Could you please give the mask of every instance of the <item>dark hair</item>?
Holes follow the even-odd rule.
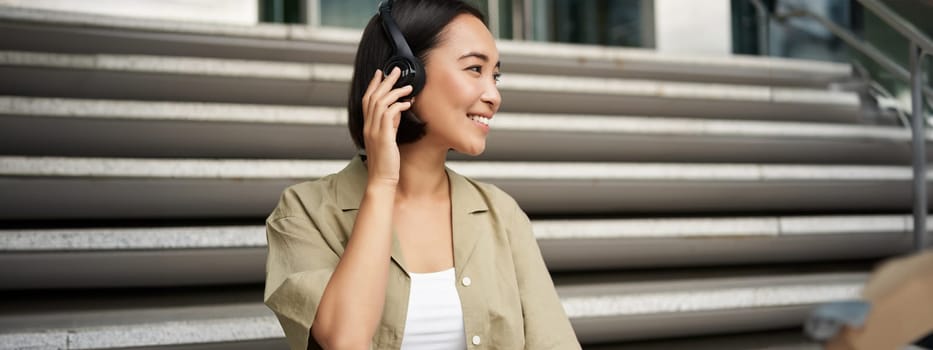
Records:
[[[427,54],[440,43],[440,36],[444,28],[456,17],[461,14],[469,14],[486,23],[484,15],[476,8],[460,0],[395,0],[392,6],[392,15],[411,49],[413,54],[426,64]],[[382,67],[390,57],[393,51],[390,39],[384,31],[380,17],[377,13],[368,23],[363,32],[356,55],[348,102],[348,127],[354,142],[359,149],[366,149],[363,134],[363,111],[362,98],[374,72]],[[396,138],[398,145],[418,141],[425,133],[425,124],[417,122],[408,116],[402,115]],[[405,110],[406,114],[414,112]]]

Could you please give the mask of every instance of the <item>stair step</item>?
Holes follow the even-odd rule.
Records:
[[[182,56],[352,64],[361,30],[266,24],[254,25],[214,24],[116,17],[40,10],[3,6],[0,12],[0,46],[15,50],[32,51],[61,51],[71,53],[96,53]],[[815,61],[743,56],[709,56],[659,53],[653,50],[550,43],[520,42],[501,40],[497,44],[508,73],[551,74],[556,71],[568,75],[625,78],[822,87],[851,76],[849,65]]]
[[[266,243],[264,226],[215,226],[207,227],[108,228],[31,230],[0,230],[0,275],[4,276],[0,286],[0,290],[47,288],[68,288],[209,285],[251,283],[262,282],[265,277]],[[56,269],[48,269],[49,265],[60,266]]]
[[[10,155],[112,157],[209,157],[346,159],[352,156],[354,148],[346,128],[346,109],[341,107],[315,107],[176,102],[97,100],[0,96],[0,148]],[[479,160],[580,161],[620,161],[743,162],[844,164],[910,164],[910,132],[904,128],[860,125],[695,119],[662,117],[500,113],[495,116],[486,150]],[[469,158],[453,152],[451,159]],[[928,153],[933,160],[932,144]]]
[[[579,338],[588,342],[606,342],[624,340],[649,339],[732,332],[744,332],[791,327],[802,324],[812,306],[820,303],[858,298],[861,287],[867,275],[860,273],[797,274],[781,276],[668,280],[652,282],[629,282],[569,285],[557,284],[561,300]]]
[[[744,212],[761,211],[783,212],[908,211],[911,207],[912,168],[900,166],[846,166],[735,164],[691,164],[516,162],[470,162],[452,161],[447,164],[462,175],[498,185],[517,199],[530,214],[604,214]],[[119,218],[185,218],[264,217],[271,211],[283,189],[292,184],[325,176],[343,169],[348,161],[166,159],[78,158],[0,156],[0,218],[8,220]]]
[[[0,146],[7,154],[109,157],[204,157],[349,159],[354,153],[355,147],[346,128],[346,108],[198,103],[67,99],[0,96]]]
[[[22,315],[18,317],[19,321],[34,326],[33,330],[11,332],[7,329],[0,332],[0,349],[48,348],[57,349],[106,349],[143,346],[195,344],[260,340],[284,338],[281,329],[275,318],[267,308],[259,302],[250,304],[156,309],[131,309],[90,312],[74,312],[62,315]],[[4,324],[14,320],[0,320]]]
[[[558,293],[579,338],[584,343],[645,339],[662,337],[778,329],[800,324],[810,307],[818,303],[856,298],[866,277],[865,273],[851,272],[829,273],[819,273],[709,278],[682,278],[660,282],[653,281],[597,282],[557,284]],[[262,287],[255,287],[252,298],[246,289],[237,296],[223,301],[223,293],[215,290],[187,296],[172,295],[185,292],[160,291],[157,296],[143,296],[141,303],[129,292],[72,294],[61,302],[48,303],[49,295],[38,297],[7,297],[3,304],[12,304],[0,316],[0,348],[51,347],[68,348],[117,348],[143,346],[167,346],[281,338],[282,334],[275,317],[258,300],[262,295]]]
[[[767,217],[622,219],[587,220],[533,220],[536,237],[549,268],[556,271],[567,270],[571,271],[692,266],[709,266],[733,264],[755,264],[876,258],[905,253],[911,249],[913,226],[912,216],[898,215],[848,215],[844,216],[789,216]],[[932,229],[926,235],[931,236]]]
[[[0,94],[35,96],[277,104],[328,106],[344,106],[353,68],[347,65],[312,63],[292,63],[184,57],[125,55],[42,53],[0,50],[0,71],[6,78],[0,82]],[[499,87],[503,98],[502,112],[537,112],[599,114],[640,114],[718,118],[774,119],[785,121],[858,122],[859,98],[853,93],[801,88],[659,81],[548,75],[512,74],[505,77]]]
[[[734,334],[694,337],[675,339],[657,340],[611,344],[590,345],[585,347],[586,350],[657,350],[680,349],[705,350],[823,350],[822,344],[809,339],[804,333],[801,327],[784,330],[748,333],[744,334]]]
[[[603,220],[533,220],[533,227],[547,265],[551,271],[569,271],[775,263],[880,258],[908,252],[912,241],[912,217],[903,215],[859,216],[627,219]],[[263,281],[266,255],[265,227],[261,226],[203,226],[189,227],[55,229],[0,229],[0,290],[52,288],[167,286],[255,283]],[[48,265],[61,266],[56,269],[47,269]]]

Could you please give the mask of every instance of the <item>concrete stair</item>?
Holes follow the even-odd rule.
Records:
[[[353,66],[327,63],[305,63],[143,55],[75,54],[0,51],[0,73],[7,77],[0,85],[0,94],[89,98],[101,98],[336,106],[345,105]],[[537,75],[516,73],[508,75],[499,85],[503,100],[502,112],[533,112],[607,114],[622,112],[640,114],[768,119],[851,122],[856,121],[859,101],[855,94],[809,88],[584,77],[561,75]]]
[[[570,276],[564,280],[557,276],[558,292],[581,341],[594,342],[619,339],[640,339],[713,333],[725,330],[738,331],[788,327],[798,323],[812,304],[856,296],[866,276],[858,272],[805,273],[770,270],[766,271],[720,271],[712,273],[629,275]],[[100,349],[267,340],[284,341],[276,319],[267,308],[254,298],[261,296],[261,288],[234,285],[222,292],[218,288],[144,291],[123,290],[107,291],[97,295],[54,291],[34,296],[19,296],[16,305],[7,305],[0,317],[0,343],[9,348],[85,348]],[[69,295],[67,302],[47,299]]]
[[[674,213],[749,212],[909,211],[911,168],[904,166],[833,166],[811,165],[608,163],[562,162],[558,163],[451,161],[448,166],[463,175],[498,185],[517,199],[528,213],[544,215],[577,214],[622,215],[626,213]],[[2,219],[102,219],[262,217],[274,205],[284,187],[304,179],[315,179],[340,170],[347,162],[336,160],[137,159],[109,158],[22,157],[0,157],[0,191]],[[659,193],[676,193],[677,201]],[[721,200],[723,193],[729,193],[729,200]]]
[[[912,241],[909,132],[863,113],[861,96],[830,87],[851,77],[846,65],[769,58],[672,56],[644,50],[501,41],[504,106],[493,122],[486,155],[473,159],[451,154],[450,167],[465,175],[498,185],[513,195],[532,218],[536,236],[580,341],[592,349],[655,349],[691,346],[721,349],[814,348],[797,330],[812,304],[855,297],[875,260],[907,252]],[[284,186],[334,173],[355,153],[346,131],[346,94],[358,32],[276,25],[232,26],[83,15],[0,6],[0,161],[0,296],[0,349],[285,349],[281,329],[261,300],[265,253],[264,220]]]
[[[878,258],[904,251],[911,245],[912,217],[901,215],[874,216],[828,216],[778,217],[618,219],[533,220],[533,228],[550,270],[566,274],[578,271],[611,271],[615,269],[716,266],[760,263],[793,263]],[[251,283],[264,279],[265,231],[263,226],[210,226],[13,229],[0,230],[0,273],[5,277],[0,283],[1,290],[105,287],[186,286]],[[50,270],[49,265],[61,266]]]
[[[197,157],[201,158],[346,159],[354,154],[352,143],[346,135],[346,109],[342,107],[295,106],[191,102],[166,102],[38,97],[0,96],[0,112],[4,117],[4,127],[0,132],[0,146],[11,154],[42,156],[144,157],[152,158]],[[910,161],[910,133],[905,128],[835,123],[754,121],[619,115],[597,115],[501,112],[493,119],[495,132],[490,135],[486,152],[477,159],[483,160],[648,162],[874,164],[907,165]],[[451,159],[467,159],[452,152]],[[133,148],[123,147],[131,139]]]
[[[360,32],[351,30],[312,29],[302,26],[257,25],[247,26],[209,24],[89,15],[11,7],[6,7],[0,15],[3,30],[0,34],[0,45],[13,50],[71,53],[164,55],[190,57],[227,58],[292,62],[312,62],[345,64],[352,62]],[[567,75],[582,76],[750,84],[766,83],[772,86],[804,86],[824,88],[829,84],[850,77],[850,68],[842,65],[821,62],[784,59],[761,59],[754,57],[696,57],[660,54],[649,50],[525,42],[498,42],[503,61],[510,62],[509,72],[543,74],[560,71]]]

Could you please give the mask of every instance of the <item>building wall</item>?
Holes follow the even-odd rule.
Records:
[[[258,0],[252,0],[97,0],[0,0],[0,5],[25,7],[119,16],[220,23],[241,24],[254,24],[258,22]]]
[[[655,47],[659,52],[725,55],[732,55],[731,22],[730,0],[654,0],[655,32]]]
[[[652,9],[642,9],[653,18],[654,33],[649,29],[644,32],[653,35],[653,43],[647,41],[641,45],[654,48],[662,52],[698,54],[728,55],[732,53],[730,0],[655,0],[644,3]],[[0,0],[0,5],[6,5],[109,15],[177,20],[237,24],[254,24],[258,22],[259,14],[259,1],[255,0],[66,0]],[[644,22],[650,26],[651,22]]]

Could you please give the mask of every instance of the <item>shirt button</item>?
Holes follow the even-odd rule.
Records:
[[[468,277],[463,277],[462,281],[461,281],[463,286],[470,286],[472,282],[470,278]],[[477,339],[479,338],[475,338],[473,339]]]
[[[481,344],[481,340],[480,336],[476,335],[472,337],[472,344],[475,345],[479,345]]]

